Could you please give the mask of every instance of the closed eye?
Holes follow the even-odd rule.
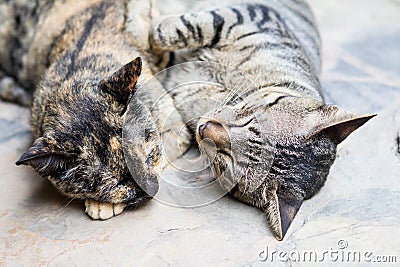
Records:
[[[239,127],[244,127],[250,124],[254,119],[254,117],[252,117],[252,118],[243,124],[228,124],[228,126],[232,128]]]
[[[48,176],[59,172],[66,171],[71,162],[71,158],[55,154],[49,156],[37,158],[33,163],[32,161],[32,167],[34,167],[39,174],[43,176]]]
[[[29,155],[21,159],[17,163],[17,165],[27,165],[33,167],[42,177],[53,175],[67,170],[75,160],[77,155],[76,153],[71,153],[64,152],[60,153],[51,153],[39,155]]]

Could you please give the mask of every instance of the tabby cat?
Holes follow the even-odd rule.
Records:
[[[35,140],[31,148],[17,161],[17,165],[29,165],[39,174],[47,179],[63,194],[72,198],[86,199],[86,211],[93,219],[106,219],[122,212],[126,205],[138,205],[153,196],[158,188],[157,176],[162,154],[161,137],[168,142],[175,142],[176,134],[186,135],[180,116],[175,113],[164,122],[162,113],[173,110],[172,99],[164,97],[162,101],[155,101],[165,93],[161,85],[152,81],[151,88],[144,86],[136,93],[139,84],[152,75],[151,68],[155,59],[149,53],[148,37],[153,13],[150,1],[128,1],[92,0],[86,1],[68,0],[64,1],[3,1],[0,5],[1,20],[0,25],[0,67],[6,74],[16,77],[21,85],[34,91],[31,123]],[[127,140],[139,145],[130,148],[130,156],[136,161],[135,172],[130,173],[124,159],[122,143],[123,122],[128,120],[133,130],[146,128],[147,132],[136,140]],[[148,186],[146,193],[136,184],[135,179],[144,180]],[[178,156],[179,152],[170,146],[168,154]],[[181,146],[185,146],[185,138],[180,138]],[[161,124],[165,132],[157,131]]]
[[[275,237],[282,240],[303,201],[314,196],[324,184],[336,156],[336,148],[348,135],[368,121],[372,116],[356,116],[336,106],[325,104],[320,89],[320,40],[311,10],[305,2],[300,0],[248,0],[244,1],[231,1],[221,7],[178,16],[165,17],[152,27],[151,44],[155,53],[171,52],[170,65],[193,61],[193,67],[171,68],[165,77],[164,84],[166,88],[177,88],[169,91],[185,121],[191,118],[199,118],[191,127],[196,133],[196,139],[202,151],[208,155],[223,186],[228,188],[234,197],[259,208],[265,212]],[[223,86],[193,84],[181,90],[176,85],[177,77],[194,77],[200,74]],[[214,100],[220,100],[217,106]]]

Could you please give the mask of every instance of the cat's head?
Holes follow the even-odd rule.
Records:
[[[60,191],[67,196],[75,198],[90,198],[101,201],[114,203],[123,202],[130,204],[137,203],[147,198],[147,194],[138,187],[129,170],[124,157],[124,150],[122,138],[124,122],[127,118],[134,128],[140,128],[146,123],[147,135],[138,136],[133,138],[141,139],[135,143],[141,143],[143,147],[128,151],[133,160],[137,161],[133,175],[140,176],[141,180],[146,178],[156,192],[158,186],[154,171],[149,165],[155,165],[160,157],[157,131],[145,106],[133,95],[136,89],[136,83],[141,72],[141,59],[137,58],[116,71],[110,76],[103,79],[75,79],[61,83],[58,90],[49,90],[46,78],[39,87],[35,97],[33,109],[33,118],[34,132],[37,138],[31,146],[16,163],[30,166],[40,175],[48,179]],[[135,110],[127,115],[126,111],[131,109]]]
[[[336,147],[352,132],[369,120],[373,116],[357,117],[333,105],[327,105],[315,99],[289,95],[284,93],[277,92],[266,95],[255,94],[245,101],[213,111],[200,121],[197,129],[196,138],[201,148],[212,159],[217,175],[221,175],[220,182],[230,190],[237,183],[236,187],[232,192],[235,196],[264,210],[268,216],[272,229],[278,240],[282,239],[303,201],[315,195],[323,185],[336,156]]]

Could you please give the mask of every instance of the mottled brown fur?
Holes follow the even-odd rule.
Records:
[[[164,90],[161,85],[153,82],[150,88],[143,84],[144,80],[152,75],[150,67],[155,58],[150,57],[146,31],[150,27],[152,13],[151,2],[94,0],[84,1],[40,1],[37,6],[31,4],[21,5],[29,11],[20,13],[21,3],[1,4],[0,10],[12,13],[2,25],[11,25],[26,32],[17,37],[13,32],[2,32],[4,38],[10,42],[18,42],[23,43],[17,49],[18,60],[5,53],[0,53],[1,67],[10,75],[14,75],[26,86],[36,86],[33,98],[31,125],[36,141],[17,163],[31,166],[41,175],[46,178],[62,193],[72,198],[90,199],[111,203],[138,204],[151,197],[137,186],[134,178],[147,180],[154,187],[158,187],[156,177],[161,155],[161,145],[159,136],[164,136],[167,142],[183,125],[177,113],[165,126],[160,113],[173,109],[172,101],[168,97],[156,103],[158,96],[163,94]],[[144,177],[132,177],[125,161],[123,150],[122,131],[126,110],[132,110],[129,120],[133,129],[143,127],[143,123],[153,126],[154,138],[145,138],[145,136],[132,136],[141,144],[147,148],[133,155],[135,161],[143,163],[136,166],[137,170],[133,175],[144,175]],[[156,127],[161,125],[167,134],[158,131]],[[17,23],[15,16],[27,16]],[[142,85],[140,92],[135,92],[138,85]],[[19,68],[12,67],[18,61]],[[178,157],[178,152],[169,154]],[[131,97],[136,99],[128,104]],[[8,52],[11,48],[4,44]],[[134,113],[139,108],[142,112]]]

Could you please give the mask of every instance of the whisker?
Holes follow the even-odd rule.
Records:
[[[246,80],[247,80],[245,76],[243,75],[241,75],[241,79],[239,81],[232,90],[231,89],[229,93],[227,96],[221,103],[219,107],[221,107],[225,105],[234,98],[235,95],[237,96],[239,91],[242,90],[245,85]],[[236,100],[237,98],[237,97],[235,98]]]
[[[65,207],[69,206],[72,202],[72,201],[76,199],[74,198],[72,198],[69,202],[64,205],[64,207]]]
[[[235,101],[239,98],[240,98],[248,92],[254,89],[254,86],[250,86],[253,85],[255,85],[257,81],[260,77],[262,73],[262,69],[260,66],[258,71],[255,71],[259,73],[255,76],[254,81],[250,82],[250,85],[248,86],[247,86],[246,90],[243,90],[240,95],[239,93],[237,96],[233,101]],[[253,80],[251,79],[249,78],[249,80]]]
[[[233,90],[230,90],[228,94],[225,98],[225,99],[222,100],[220,106],[218,107],[221,107],[225,105],[225,104],[229,102],[229,101],[237,90],[240,89],[240,82],[243,80],[240,80],[239,83],[235,84],[234,88],[231,89]]]

